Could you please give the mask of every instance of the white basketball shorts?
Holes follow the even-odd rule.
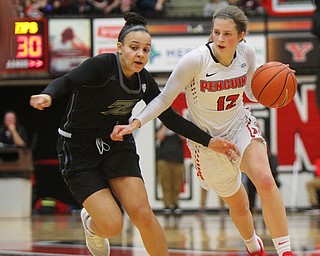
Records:
[[[213,151],[208,148],[189,140],[188,139],[188,144],[193,160],[194,166],[197,172],[197,176],[202,187],[207,190],[211,189],[216,192],[218,196],[225,197],[231,196],[239,190],[241,183],[241,176],[240,165],[243,154],[246,148],[251,142],[252,139],[262,139],[264,143],[265,143],[257,124],[256,118],[252,116],[250,112],[246,112],[246,119],[244,123],[232,136],[234,139],[229,139],[236,144],[241,154],[240,158],[235,162],[228,159],[228,157],[223,154]]]

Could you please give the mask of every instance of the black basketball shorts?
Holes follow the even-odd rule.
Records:
[[[126,176],[138,177],[142,178],[141,170],[139,164],[139,156],[136,152],[136,145],[133,137],[121,142],[115,142],[109,139],[103,139],[81,140],[83,141],[71,139],[60,135],[58,135],[57,149],[59,161],[59,167],[61,174],[68,186],[75,199],[81,204],[83,203],[85,199],[97,191],[105,188],[109,188],[108,180]]]

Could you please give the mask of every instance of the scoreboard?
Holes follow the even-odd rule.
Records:
[[[19,76],[21,74],[29,76],[40,74],[47,73],[48,69],[48,27],[46,19],[18,18],[10,19],[10,20],[4,34],[3,33],[1,38],[3,47],[0,50],[1,54],[0,65],[0,75],[4,76],[13,77]]]

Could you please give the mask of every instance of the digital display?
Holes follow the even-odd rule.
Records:
[[[20,18],[18,19],[11,20],[10,29],[8,29],[9,36],[8,34],[6,38],[10,41],[6,48],[1,50],[2,59],[0,62],[0,72],[9,74],[22,72],[31,71],[43,72],[48,70],[48,61],[47,57],[48,53],[47,46],[48,42],[47,29],[47,19],[38,19],[34,20],[29,18]]]

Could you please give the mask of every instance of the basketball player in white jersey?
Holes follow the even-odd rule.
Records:
[[[169,107],[181,91],[185,90],[186,97],[191,121],[212,136],[228,139],[236,144],[241,154],[240,158],[235,161],[229,160],[227,156],[212,151],[201,145],[189,140],[188,145],[191,151],[198,177],[202,185],[207,189],[212,189],[229,205],[230,215],[246,246],[249,255],[266,256],[261,239],[255,233],[252,214],[249,209],[249,204],[247,194],[241,182],[241,171],[247,174],[256,187],[261,200],[264,219],[271,236],[278,255],[283,256],[292,256],[285,209],[281,195],[272,176],[268,161],[266,144],[257,125],[256,119],[251,114],[249,109],[245,108],[243,101],[244,92],[249,99],[256,102],[251,90],[251,78],[256,68],[254,48],[243,40],[247,30],[248,20],[244,13],[236,6],[229,6],[219,9],[214,13],[212,35],[213,41],[187,53],[179,62],[170,76],[164,89],[133,121],[130,125],[116,126],[110,137],[115,140],[121,140],[123,135],[129,133],[156,117]]]

